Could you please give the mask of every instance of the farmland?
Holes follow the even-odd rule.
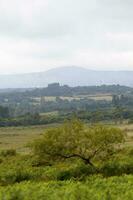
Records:
[[[92,122],[120,121],[120,120],[132,122],[133,120],[133,96],[132,89],[124,86],[115,85],[109,86],[104,85],[100,86],[88,86],[74,87],[70,87],[66,85],[62,86],[59,83],[49,84],[47,88],[40,88],[24,91],[14,91],[0,94],[0,126],[20,126],[39,125],[43,125],[55,123],[60,123],[67,119],[72,118],[74,114],[80,119],[82,119],[91,123]]]
[[[106,93],[108,94],[104,94],[100,93],[101,94],[89,95],[81,95],[65,96],[60,96],[60,99],[63,100],[69,100],[67,101],[78,100],[85,99],[92,100],[90,99],[98,101],[102,100],[111,101],[112,101],[112,94]],[[52,101],[56,101],[56,96],[41,96],[43,97],[38,98],[40,97],[36,98],[32,98],[36,103],[38,102],[39,104],[42,100],[48,102]]]

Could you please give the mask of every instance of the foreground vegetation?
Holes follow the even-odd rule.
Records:
[[[124,200],[133,199],[133,193],[132,191],[133,185],[133,127],[132,123],[133,119],[133,92],[132,88],[121,86],[80,87],[72,88],[65,86],[61,86],[58,84],[50,84],[47,88],[31,90],[19,92],[15,91],[10,93],[6,92],[0,94],[0,200],[51,200],[55,199],[74,200]],[[81,120],[75,119],[76,116]],[[66,123],[62,124],[63,120]]]
[[[47,126],[8,128],[0,128],[0,134],[1,140],[6,134],[5,143],[7,140],[9,147],[15,139],[13,147],[16,145],[16,149],[10,148],[7,149],[6,145],[0,144],[1,148],[0,155],[0,200],[38,200],[36,199],[45,200],[45,199],[52,200],[54,199],[75,200],[79,199],[84,200],[115,200],[119,199],[123,200],[132,199],[133,194],[132,190],[133,186],[133,165],[132,130],[132,125],[123,125],[119,127],[104,125],[85,124],[75,118],[74,120],[66,122],[62,125],[48,128]],[[24,148],[28,141],[28,147]]]
[[[18,200],[28,200],[30,199],[35,200],[39,199],[40,200],[47,200],[45,199],[52,200],[54,199],[59,200],[79,200],[77,199],[84,200],[132,200],[133,198],[133,176],[112,177],[107,179],[106,178],[98,177],[94,177],[96,176],[88,178],[85,182],[65,181],[56,181],[45,183],[25,182],[20,184],[16,184],[13,186],[9,186],[5,188],[0,188],[0,199],[13,200],[17,199]]]

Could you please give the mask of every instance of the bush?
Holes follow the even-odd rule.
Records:
[[[72,120],[59,127],[46,130],[46,131],[43,137],[35,141],[31,146],[33,150],[34,154],[35,157],[42,162],[42,161],[46,163],[52,164],[66,160],[81,160],[87,165],[93,166],[95,169],[95,161],[99,161],[106,160],[117,153],[119,149],[115,147],[120,145],[119,144],[124,142],[125,138],[123,133],[124,132],[117,128],[108,127],[103,125],[90,126],[90,127],[85,126],[81,121],[77,120]]]
[[[0,158],[0,164],[4,161],[2,160],[4,159]]]
[[[43,175],[46,179],[47,176],[47,179],[52,180],[62,180],[60,181],[67,180],[72,180],[70,179],[78,180],[82,180],[86,178],[84,177],[88,177],[87,176],[95,174],[96,172],[94,168],[90,166],[85,165],[83,162],[79,162],[71,164],[69,162],[69,164],[65,166],[65,164],[62,168],[62,166],[52,167],[47,167],[45,168],[46,170]]]
[[[0,181],[1,185],[5,185],[12,184],[17,182],[18,183],[26,180],[30,180],[31,178],[31,174],[27,171],[20,169],[18,169],[14,168],[16,169],[11,169],[9,170],[8,168],[8,171],[1,172],[0,177]]]
[[[111,162],[104,164],[104,165],[101,169],[100,171],[103,175],[108,177],[109,176],[116,176],[117,175],[118,176],[122,174],[121,167],[120,169],[120,164],[117,162]]]
[[[4,157],[11,156],[16,156],[16,150],[14,149],[8,149],[6,150],[2,150],[0,153],[0,155]]]
[[[133,161],[128,160],[130,161],[128,162],[119,162],[117,161],[111,162],[104,164],[105,165],[101,168],[101,172],[103,175],[108,177],[109,176],[120,176],[124,174],[133,174]]]

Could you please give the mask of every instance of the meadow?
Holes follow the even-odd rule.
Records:
[[[59,125],[60,124],[49,124],[51,125],[46,125],[30,126],[26,127],[22,126],[18,127],[4,127],[0,128],[0,150],[9,149],[15,149],[18,151],[16,152],[24,153],[28,150],[27,145],[30,142],[38,138],[44,134],[45,130],[46,130],[51,127],[55,127]],[[113,124],[113,126],[119,127],[121,129],[128,135],[126,143],[127,146],[131,146],[133,143],[133,124],[127,124],[115,125]],[[54,113],[56,116],[56,112],[52,113],[50,111],[49,115],[53,115]],[[47,115],[49,114],[45,114],[43,115]],[[112,126],[112,125],[111,123],[110,126]]]
[[[19,152],[24,153],[27,151],[27,147],[26,147],[28,143],[36,139],[44,133],[46,129],[52,126],[56,126],[56,124],[52,124],[54,125],[48,125],[34,126],[22,127],[24,126],[16,127],[4,127],[0,128],[0,150],[9,149],[16,149],[18,153]]]
[[[84,98],[89,100],[91,99],[97,101],[103,100],[110,101],[112,100],[112,94],[108,93],[106,94],[98,93],[100,94],[88,95],[80,95],[64,96],[60,96],[60,99],[65,100],[71,101],[74,100],[79,100],[84,99]],[[56,96],[41,96],[43,97],[38,98],[40,97],[33,98],[31,98],[37,102],[35,103],[40,103],[42,100],[47,102],[52,101],[56,101]]]
[[[75,160],[56,162],[52,165],[40,164],[27,145],[37,139],[41,138],[44,133],[50,128],[58,127],[59,123],[51,125],[34,126],[22,127],[8,127],[0,128],[0,200],[55,200],[53,199],[62,200],[129,200],[133,200],[133,163],[132,159],[133,129],[133,124],[123,124],[119,125],[110,124],[109,127],[116,126],[126,133],[127,137],[124,146],[127,149],[117,154],[117,158],[112,160],[108,160],[102,164],[98,161],[97,165],[101,171],[97,172],[92,167],[83,163],[79,160]]]

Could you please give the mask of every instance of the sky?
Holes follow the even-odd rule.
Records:
[[[0,0],[0,74],[29,73],[29,72],[44,71],[57,67],[66,66],[80,66],[96,70],[133,70],[133,0]]]

